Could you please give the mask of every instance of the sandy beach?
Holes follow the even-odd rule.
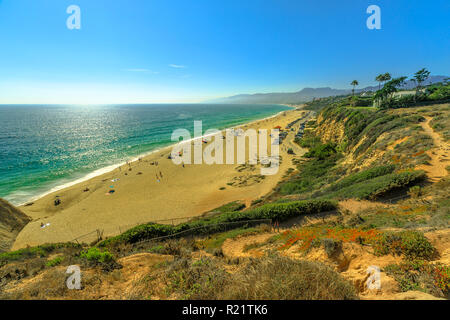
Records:
[[[96,237],[96,230],[101,230],[104,237],[116,235],[138,224],[157,221],[163,223],[179,223],[233,201],[240,200],[249,205],[255,200],[269,193],[276,185],[289,168],[294,167],[291,158],[301,156],[305,151],[292,142],[299,124],[298,122],[280,146],[281,163],[277,175],[260,176],[261,165],[217,164],[202,164],[176,165],[168,158],[173,147],[166,148],[104,174],[47,195],[21,208],[32,220],[19,234],[13,246],[13,250],[46,243],[67,242],[78,238],[80,242],[92,242]],[[301,117],[308,111],[293,109],[281,113],[275,116],[240,126],[243,130],[252,129],[272,129],[278,126],[284,129],[288,123]],[[293,148],[295,155],[287,154],[288,148]],[[60,204],[55,206],[56,199],[60,199]]]

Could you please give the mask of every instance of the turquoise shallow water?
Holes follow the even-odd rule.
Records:
[[[15,204],[21,204],[59,186],[100,173],[109,167],[148,152],[172,144],[171,137],[173,130],[180,128],[188,129],[193,134],[193,120],[203,120],[203,131],[211,128],[222,129],[273,115],[291,108],[278,105],[219,105],[197,104],[155,105],[105,105],[101,106],[31,105],[0,105],[0,196]]]

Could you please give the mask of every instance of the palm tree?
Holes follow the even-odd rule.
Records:
[[[383,86],[384,86],[386,82],[391,80],[392,79],[391,74],[387,72],[388,73],[381,74],[377,76],[375,80],[379,82],[379,91],[381,88],[381,82],[383,82]]]
[[[351,83],[351,84],[353,87],[352,92],[352,96],[354,96],[355,87],[359,85],[358,81],[357,80],[353,80]]]
[[[384,80],[384,76],[386,75],[383,74],[378,75],[375,79],[378,83],[379,81],[379,91],[381,88],[381,82],[385,81]]]
[[[386,82],[391,80],[392,79],[391,74],[387,72],[387,74],[386,72],[383,76],[383,80]]]

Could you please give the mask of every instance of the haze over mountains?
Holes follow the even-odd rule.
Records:
[[[336,96],[349,94],[352,92],[351,88],[347,89],[335,89],[328,87],[323,87],[321,88],[305,88],[297,92],[276,93],[241,94],[233,96],[221,98],[206,101],[204,102],[211,103],[238,104],[260,104],[283,103],[302,103],[310,101],[316,98],[320,98],[332,96]],[[443,81],[449,76],[430,76],[428,80],[425,83],[426,85]],[[361,92],[374,91],[378,90],[378,86],[370,86],[360,89],[356,89],[355,92]],[[406,90],[413,89],[415,85],[414,81],[408,80],[402,88]]]

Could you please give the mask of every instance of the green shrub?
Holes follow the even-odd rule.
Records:
[[[409,259],[431,259],[435,253],[435,249],[425,236],[421,232],[415,231],[405,231],[401,233],[402,243],[402,250],[404,255]]]
[[[359,107],[368,107],[373,105],[373,98],[371,97],[357,97],[357,98],[355,102],[354,106]]]
[[[329,158],[333,154],[337,153],[336,146],[336,144],[329,142],[331,143],[321,144],[317,145],[311,148],[304,156],[308,158],[316,158],[322,160]]]
[[[297,141],[299,141],[298,143],[301,147],[306,148],[311,148],[321,144],[321,140],[319,137],[305,133],[304,137],[301,139]]]
[[[167,225],[163,225],[152,223],[138,226],[131,229],[120,235],[106,240],[100,243],[99,246],[105,246],[111,244],[123,242],[126,243],[134,243],[143,240],[172,235],[191,230],[191,234],[198,235],[222,232],[230,228],[226,223],[237,222],[243,222],[243,224],[230,225],[232,229],[244,227],[245,222],[249,220],[270,219],[275,219],[282,221],[297,216],[305,215],[334,210],[338,206],[335,202],[327,200],[311,200],[309,201],[295,201],[295,202],[267,204],[254,209],[241,212],[231,212],[225,213],[211,217],[195,220],[175,226]]]
[[[85,250],[80,253],[80,257],[92,262],[106,263],[114,261],[114,259],[113,255],[109,252],[105,250],[103,251],[96,247],[92,247],[87,250]]]
[[[342,248],[342,241],[338,241],[334,239],[333,239],[326,238],[321,240],[321,244],[322,244],[326,253],[328,257],[331,257]]]
[[[410,188],[408,194],[409,194],[411,198],[418,198],[421,194],[422,193],[421,188],[420,186],[414,186]]]
[[[261,199],[255,199],[257,200],[253,200],[251,203],[252,206],[256,205],[264,201]]]
[[[432,263],[421,260],[415,260],[413,261],[407,261],[400,264],[393,264],[386,266],[385,270],[388,275],[393,276],[395,280],[399,283],[400,289],[405,292],[412,290],[419,290],[433,295],[439,297],[445,297],[450,292],[450,266],[447,266],[440,263]]]
[[[267,204],[255,209],[244,212],[247,219],[275,219],[281,221],[283,221],[293,217],[304,215],[308,215],[326,211],[330,211],[336,209],[336,203],[331,201],[321,200],[312,200],[308,201],[298,201],[285,203],[273,204]]]
[[[379,247],[376,248],[376,254],[395,254],[399,255],[402,254],[409,260],[423,259],[428,260],[432,259],[435,253],[435,249],[425,236],[421,232],[413,230],[403,231],[404,232],[394,233],[388,232],[383,234],[382,240]]]
[[[30,258],[39,257],[45,257],[49,254],[55,251],[68,248],[71,249],[77,249],[81,248],[81,245],[73,243],[59,243],[55,244],[47,244],[39,246],[26,248],[10,252],[0,253],[0,266],[12,261],[23,260]]]
[[[162,245],[155,245],[157,246],[153,246],[149,251],[150,253],[163,254],[164,250],[164,246]]]
[[[246,207],[245,203],[238,201],[234,201],[212,210],[211,212],[221,212],[219,213],[229,212],[240,211]]]
[[[285,195],[290,194],[297,194],[312,191],[318,188],[334,179],[334,177],[331,173],[332,169],[336,165],[336,161],[340,158],[340,154],[335,154],[323,160],[319,159],[310,160],[298,166],[298,170],[300,173],[289,180],[281,184],[279,188],[280,193]]]
[[[62,257],[57,257],[53,259],[48,261],[46,264],[47,267],[53,267],[58,265],[61,264],[61,263],[63,259]]]
[[[423,171],[404,171],[406,172],[394,173],[377,177],[366,181],[362,181],[343,188],[339,190],[326,195],[327,198],[346,198],[369,199],[374,199],[385,195],[390,192],[404,188],[425,179],[426,175]]]
[[[395,169],[395,165],[386,165],[384,166],[379,166],[375,167],[356,173],[350,175],[335,183],[328,188],[327,192],[335,191],[352,185],[356,183],[367,181],[377,177],[386,175],[392,173]]]
[[[438,87],[429,94],[428,98],[431,100],[443,100],[450,99],[450,85],[445,85],[447,86],[442,86]]]
[[[174,233],[174,227],[170,225],[164,225],[153,223],[148,224],[140,225],[131,229],[120,235],[115,237],[110,238],[100,243],[99,242],[99,246],[104,246],[111,243],[119,242],[130,243],[134,243],[142,240],[166,236]]]

